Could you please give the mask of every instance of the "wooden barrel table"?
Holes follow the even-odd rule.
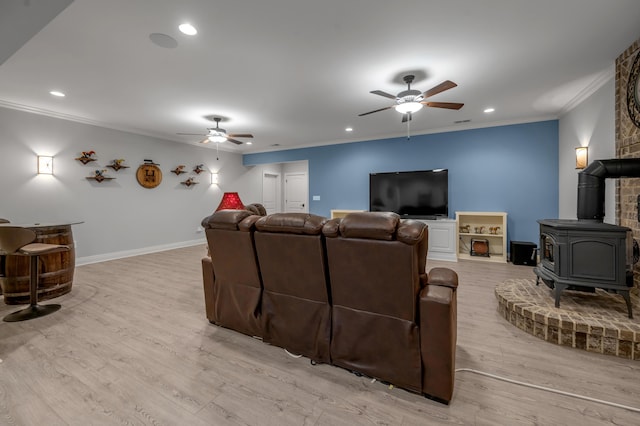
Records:
[[[64,244],[70,247],[69,251],[40,255],[39,268],[39,278],[37,294],[39,301],[46,300],[60,296],[71,291],[75,267],[75,252],[71,224],[56,225],[52,224],[17,225],[36,231],[37,238],[35,242],[51,244]],[[30,293],[29,286],[30,275],[29,271],[30,257],[6,255],[4,262],[4,271],[0,271],[0,282],[5,303],[10,305],[21,304],[29,304]]]

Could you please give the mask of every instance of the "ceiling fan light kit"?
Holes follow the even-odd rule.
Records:
[[[403,114],[412,113],[419,111],[423,106],[424,105],[419,102],[412,101],[408,102],[404,102],[399,104],[395,106],[395,110]]]
[[[208,135],[206,140],[203,141],[203,143],[212,142],[217,143],[221,143],[227,141],[227,137],[225,133],[223,132],[218,132],[214,131],[209,135]]]
[[[403,123],[411,120],[411,115],[421,109],[425,106],[430,107],[459,110],[465,104],[461,103],[441,102],[427,102],[425,99],[457,86],[457,84],[449,80],[443,82],[424,92],[411,89],[411,84],[416,77],[413,75],[406,75],[403,79],[407,86],[407,90],[402,91],[395,96],[386,92],[379,90],[369,92],[384,97],[395,100],[395,104],[390,106],[378,109],[358,115],[363,116],[393,108],[398,112],[403,114],[402,121]]]
[[[205,138],[199,142],[202,143],[207,143],[212,142],[217,143],[230,142],[234,144],[239,145],[243,144],[243,142],[235,139],[236,138],[253,138],[253,134],[227,134],[225,129],[219,127],[219,124],[222,119],[221,117],[213,117],[213,119],[216,123],[216,128],[208,128],[206,134],[182,133],[176,133],[179,135],[184,135],[205,136]]]

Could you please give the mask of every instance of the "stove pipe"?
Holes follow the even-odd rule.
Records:
[[[610,178],[633,177],[640,177],[640,158],[624,159],[595,160],[578,175],[577,216],[578,220],[586,220],[598,222],[603,222],[604,215],[605,193],[605,179]]]

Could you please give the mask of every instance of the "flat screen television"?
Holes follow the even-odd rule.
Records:
[[[440,169],[436,170],[382,173],[370,173],[370,202],[369,211],[391,211],[407,218],[415,218],[430,219],[448,216],[448,169]]]

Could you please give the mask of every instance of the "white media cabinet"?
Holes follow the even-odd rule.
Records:
[[[457,262],[456,245],[456,221],[452,219],[448,219],[428,220],[419,220],[428,225],[428,246],[427,259],[449,261]]]

